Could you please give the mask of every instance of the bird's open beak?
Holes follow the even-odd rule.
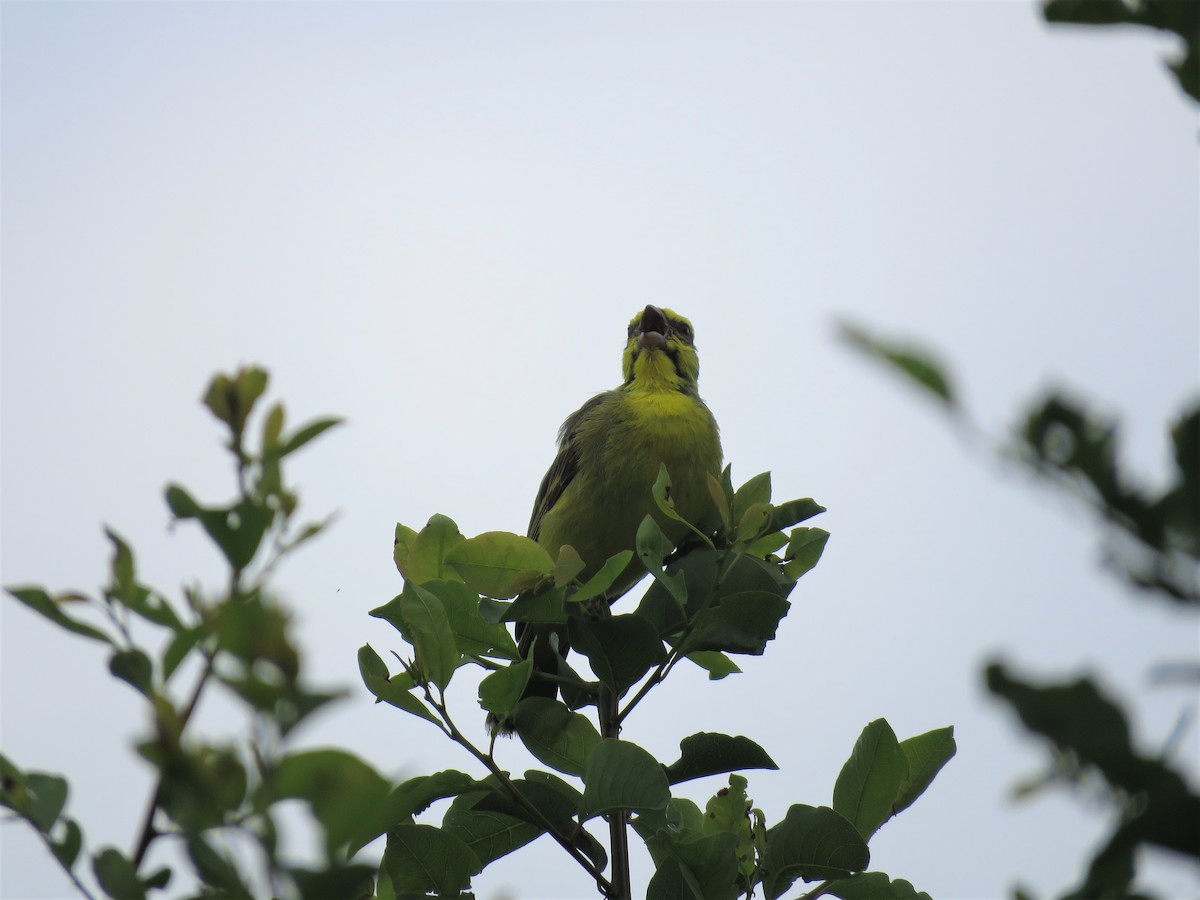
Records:
[[[670,327],[662,310],[652,305],[648,305],[645,309],[641,319],[638,340],[639,348],[652,350],[665,348],[670,331]]]

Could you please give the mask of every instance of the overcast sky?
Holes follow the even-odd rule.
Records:
[[[1045,758],[980,687],[981,663],[997,654],[1046,679],[1092,670],[1139,711],[1134,726],[1147,751],[1160,747],[1194,696],[1147,685],[1150,664],[1196,656],[1197,621],[1130,597],[1100,571],[1094,522],[962,444],[932,406],[835,340],[834,321],[843,316],[941,348],[980,424],[1002,435],[1024,402],[1049,385],[1068,385],[1126,422],[1125,458],[1151,482],[1165,470],[1164,421],[1196,387],[1200,370],[1200,229],[1196,113],[1164,71],[1170,40],[1136,31],[1048,28],[1030,3],[4,3],[3,9],[2,583],[94,590],[106,577],[105,522],[134,543],[144,579],[177,597],[182,583],[218,583],[221,562],[193,527],[169,528],[161,489],[175,479],[215,503],[232,491],[218,427],[196,401],[212,371],[254,361],[268,367],[294,422],[333,412],[349,422],[301,454],[292,469],[310,518],[338,510],[338,524],[279,574],[316,681],[350,687],[354,697],[298,735],[305,745],[346,745],[390,777],[476,766],[425,725],[370,701],[357,679],[356,648],[401,649],[395,634],[366,613],[401,589],[391,558],[393,526],[448,513],[464,531],[523,530],[560,421],[592,394],[618,383],[626,321],[647,302],[671,307],[694,320],[702,362],[701,391],[716,414],[736,480],[771,469],[778,499],[811,495],[830,509],[817,523],[833,532],[823,563],[800,583],[775,645],[719,684],[681,668],[628,722],[625,734],[670,761],[681,738],[700,729],[752,736],[782,768],[750,775],[751,796],[773,822],[793,803],[828,804],[837,772],[866,722],[885,716],[902,738],[953,723],[960,752],[922,799],[872,840],[872,865],[940,898],[998,898],[1019,881],[1045,892],[1070,885],[1105,826],[1094,805],[1054,795],[1014,806],[1009,789]],[[133,691],[108,679],[102,650],[2,601],[2,750],[22,766],[66,773],[91,848],[132,843],[151,780],[129,747],[147,723]],[[591,883],[544,839],[476,879],[478,897],[587,898]],[[0,827],[0,893],[5,899],[70,897],[69,885],[26,828]],[[1200,893],[1196,871],[1156,861],[1156,885],[1172,897]],[[235,734],[242,721],[214,696],[197,723],[207,735]],[[459,720],[483,722],[467,679],[455,681]],[[681,787],[700,803],[723,783],[710,777]],[[500,757],[515,772],[532,764],[516,741]],[[1196,764],[1200,746],[1194,726],[1179,752]],[[650,862],[639,855],[634,883],[645,884]]]

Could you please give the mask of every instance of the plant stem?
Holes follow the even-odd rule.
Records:
[[[610,834],[610,853],[612,877],[612,889],[608,896],[612,900],[631,900],[630,861],[628,838],[628,812],[622,808],[609,813],[607,817]],[[601,684],[598,706],[601,736],[606,739],[619,739],[621,720],[618,711],[618,697],[608,686]]]
[[[455,725],[443,701],[436,700],[426,684],[424,688],[426,700],[442,717],[447,734],[481,763],[500,783],[510,798],[524,809],[544,831],[563,847],[574,860],[592,876],[601,892],[607,897],[616,897],[613,886],[600,870],[575,845],[570,836],[564,835],[519,791],[506,774],[489,755],[478,749]],[[629,894],[624,894],[625,900],[629,900]]]

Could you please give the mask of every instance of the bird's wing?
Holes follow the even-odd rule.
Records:
[[[607,398],[611,392],[595,395],[567,418],[560,429],[558,453],[542,481],[532,512],[527,534],[535,541],[539,540],[542,518],[558,501],[579,470],[581,435],[582,424],[589,414]]]

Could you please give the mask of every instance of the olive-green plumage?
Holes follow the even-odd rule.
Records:
[[[685,537],[685,527],[661,514],[652,498],[652,487],[664,462],[672,480],[672,495],[677,511],[687,520],[697,522],[710,504],[707,479],[720,473],[722,454],[717,424],[697,390],[699,364],[691,322],[670,310],[649,306],[630,321],[623,358],[624,384],[591,398],[565,421],[559,433],[559,452],[541,484],[527,534],[556,557],[563,544],[572,546],[587,565],[579,577],[590,578],[610,557],[625,549],[634,549],[637,528],[647,513],[653,513],[668,538],[677,543]],[[553,672],[557,667],[553,643],[564,656],[567,649],[564,628],[541,626],[518,630],[524,655],[536,636],[535,670]],[[647,574],[636,556],[607,594],[610,603]],[[554,684],[533,676],[526,695],[555,696]]]

